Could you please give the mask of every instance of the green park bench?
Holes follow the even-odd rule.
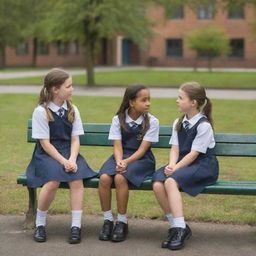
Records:
[[[233,134],[215,133],[216,146],[214,151],[216,156],[249,157],[256,157],[256,134]],[[256,195],[256,181],[228,181],[218,180],[216,184],[206,187],[202,193],[209,194],[243,195]],[[98,146],[112,146],[112,142],[108,140],[108,135],[110,124],[90,123],[83,125],[85,131],[84,135],[80,136],[80,141],[81,145]],[[34,220],[37,204],[37,199],[36,188],[29,188],[27,187],[29,195],[29,208],[26,215],[25,228],[34,226]],[[168,126],[161,126],[159,134],[159,142],[152,145],[153,148],[169,148],[169,141],[172,129]],[[139,188],[130,185],[130,189],[137,190],[152,190],[152,185],[151,178],[147,178]],[[92,188],[98,188],[98,178],[93,178],[85,181],[84,182],[85,187]],[[32,134],[32,121],[28,119],[27,142],[36,142],[31,136]],[[27,184],[26,174],[20,174],[17,178],[17,183],[26,186]],[[68,188],[68,183],[61,183],[59,188]]]

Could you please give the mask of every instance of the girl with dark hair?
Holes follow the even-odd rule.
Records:
[[[104,223],[98,239],[106,241],[111,240],[117,242],[125,240],[128,233],[128,227],[126,215],[128,201],[129,191],[128,185],[131,184],[139,187],[145,178],[152,175],[155,169],[155,160],[150,148],[152,143],[158,142],[159,120],[149,113],[150,103],[150,91],[144,86],[140,85],[136,85],[127,88],[124,95],[123,100],[117,114],[113,117],[109,135],[109,140],[113,140],[114,146],[114,154],[105,162],[100,170],[99,193],[102,208],[104,216]],[[111,186],[114,181],[116,189],[116,194],[118,217],[114,227],[114,220],[111,209]]]
[[[46,234],[45,229],[47,212],[59,186],[60,182],[68,182],[70,189],[70,203],[72,211],[72,219],[71,230],[69,238],[69,243],[79,243],[81,239],[81,223],[83,204],[83,196],[84,192],[83,179],[90,178],[98,175],[88,165],[85,160],[79,153],[79,145],[80,147],[79,135],[84,134],[83,128],[79,112],[76,106],[71,103],[71,98],[73,89],[71,76],[65,71],[58,69],[52,69],[46,76],[44,80],[44,85],[40,93],[39,104],[34,110],[32,118],[32,137],[37,140],[31,161],[27,169],[28,187],[38,187],[42,186],[38,200],[38,206],[36,218],[36,229],[34,235],[34,240],[38,242],[46,242]]]
[[[212,106],[210,99],[206,96],[205,89],[199,84],[195,82],[182,84],[179,90],[179,95],[177,100],[178,110],[185,114],[174,121],[173,126],[172,136],[170,140],[171,148],[168,165],[164,166],[154,173],[152,178],[153,182],[153,189],[156,197],[168,220],[170,225],[167,238],[162,243],[162,248],[168,248],[171,250],[176,250],[183,247],[185,241],[190,237],[192,233],[189,227],[184,220],[182,199],[180,190],[185,192],[192,196],[199,194],[206,186],[214,184],[218,177],[219,168],[217,160],[213,153],[213,149],[215,145],[211,116]]]

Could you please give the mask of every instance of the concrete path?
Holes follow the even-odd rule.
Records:
[[[122,71],[127,70],[145,70],[150,69],[148,70],[167,71],[191,71],[195,70],[191,67],[158,67],[136,66],[119,66],[121,67],[115,66],[96,66],[94,70],[96,71],[94,72]],[[44,69],[46,70],[24,71],[10,71],[12,72],[4,71],[0,71],[0,80],[3,79],[15,78],[28,77],[43,76],[50,70],[48,69]],[[256,69],[250,68],[251,69],[239,68],[213,68],[212,71],[221,72],[256,72]],[[85,74],[87,70],[79,69],[68,69],[66,70],[72,74],[72,75],[76,75]],[[199,68],[196,70],[204,72],[208,72],[208,68]]]
[[[129,219],[129,236],[127,240],[121,243],[103,242],[98,240],[98,236],[102,223],[102,217],[96,216],[85,216],[83,219],[83,232],[81,244],[75,245],[71,245],[67,243],[67,238],[69,230],[70,216],[62,215],[49,216],[47,229],[48,239],[46,243],[37,243],[32,240],[33,230],[26,231],[22,230],[22,224],[24,220],[24,216],[7,216],[0,215],[0,256],[42,256],[46,255],[63,256],[159,256],[171,255],[184,256],[214,256],[218,255],[223,256],[252,256],[256,255],[256,226],[252,227],[247,225],[232,225],[201,223],[189,223],[193,233],[192,237],[188,240],[184,249],[179,251],[172,251],[160,248],[161,241],[166,236],[167,228],[167,222],[159,220],[137,219]]]
[[[220,89],[222,90],[214,89],[207,89],[207,94],[209,98],[222,99],[237,99],[256,100],[256,90],[230,90]],[[125,87],[98,87],[92,88],[76,86],[73,95],[88,96],[117,96],[122,97],[124,93]],[[41,86],[30,86],[20,85],[16,86],[14,85],[10,85],[4,86],[3,84],[0,88],[0,93],[14,94],[18,93],[33,94],[39,94]],[[177,98],[178,88],[161,88],[151,87],[150,89],[152,98]]]

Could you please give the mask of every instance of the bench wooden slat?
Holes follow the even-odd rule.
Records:
[[[206,187],[202,193],[209,194],[220,194],[241,195],[256,195],[256,181],[223,181],[219,180],[216,184],[209,186]],[[147,178],[143,183],[140,188],[136,188],[135,186],[128,187],[132,190],[152,190],[152,185],[151,178]],[[98,188],[98,183],[99,179],[97,178],[93,178],[91,179],[85,180],[84,183],[85,187],[90,188]],[[27,183],[26,174],[20,174],[17,179],[17,184],[27,185]],[[68,184],[66,183],[61,183],[60,187],[63,188],[68,188]]]
[[[217,141],[214,151],[215,155],[220,156],[233,156],[250,157],[256,156],[256,144],[238,144],[218,143]],[[111,146],[113,145],[112,141],[108,140],[108,134],[102,133],[90,133],[88,132],[81,136],[80,137],[80,141],[81,145],[100,146]],[[160,134],[159,141],[160,142],[152,144],[153,149],[154,148],[170,148],[169,142],[170,136],[161,136]],[[28,142],[33,142],[37,141],[35,140],[31,137],[32,135],[32,131],[28,129]]]

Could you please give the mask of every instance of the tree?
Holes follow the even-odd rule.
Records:
[[[201,56],[209,58],[208,59],[208,63],[209,71],[213,70],[212,69],[212,59],[216,57],[218,57],[222,55],[228,54],[230,50],[229,45],[229,40],[226,34],[222,29],[210,25],[199,29],[197,29],[193,31],[186,35],[186,41],[188,48],[189,48],[196,51],[197,53],[197,57]]]
[[[153,24],[146,15],[146,9],[149,3],[155,1],[143,0],[117,0],[75,0],[71,1],[65,0],[57,0],[52,9],[53,11],[51,15],[49,15],[48,21],[51,28],[51,39],[67,41],[72,40],[78,40],[81,45],[85,47],[87,78],[87,85],[91,86],[95,85],[93,68],[94,64],[93,62],[95,54],[102,39],[106,38],[109,39],[114,37],[119,34],[123,35],[124,37],[128,38],[141,47],[145,46],[146,39],[152,35],[151,28]]]
[[[5,49],[7,45],[14,46],[21,42],[24,38],[24,34],[22,33],[23,29],[27,24],[28,21],[26,13],[27,13],[27,0],[21,1],[23,0],[0,0],[0,68],[3,68],[5,65]]]
[[[28,19],[27,26],[23,27],[22,32],[23,33],[25,38],[31,37],[33,45],[32,60],[32,66],[36,66],[36,62],[38,49],[38,42],[44,42],[44,43],[48,42],[49,34],[50,33],[47,20],[48,20],[48,14],[49,14],[52,7],[52,0],[27,0],[28,7],[27,12]]]

